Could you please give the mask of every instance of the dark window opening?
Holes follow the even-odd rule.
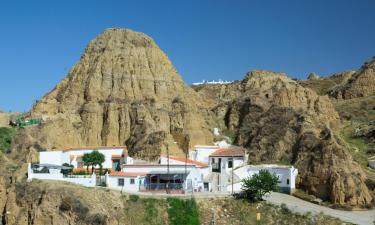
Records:
[[[286,182],[287,184],[288,186],[290,182],[288,178]]]
[[[130,184],[135,184],[135,179],[133,178],[130,179]]]
[[[118,181],[118,186],[124,186],[124,179],[123,178],[119,178]]]
[[[230,159],[228,161],[228,168],[232,168],[233,166],[233,161],[234,160]]]

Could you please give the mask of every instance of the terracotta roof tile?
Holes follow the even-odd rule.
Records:
[[[208,167],[208,164],[193,160],[187,159],[185,157],[173,156],[169,156],[170,159],[182,162],[183,163],[187,162],[187,164],[197,165],[195,166],[199,167]]]
[[[221,148],[216,151],[209,156],[211,157],[226,156],[230,157],[233,156],[237,157],[246,155],[245,154],[245,149],[243,148],[237,147],[233,148],[233,147],[231,148]]]

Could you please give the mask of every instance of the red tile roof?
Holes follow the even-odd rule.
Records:
[[[102,150],[119,149],[127,149],[127,147],[125,146],[93,146],[91,147],[80,147],[68,148],[61,151],[65,151],[63,152],[67,151],[82,150]]]
[[[193,160],[187,159],[185,157],[175,156],[169,156],[170,159],[178,161],[185,163],[186,162],[187,164],[196,165],[198,167],[208,167],[208,164]]]
[[[245,149],[243,148],[238,147],[234,148],[233,147],[231,148],[221,148],[217,150],[209,156],[212,157],[218,157],[223,156],[230,157],[234,156],[235,157],[240,157],[245,155]]]
[[[129,172],[112,172],[111,171],[110,176],[127,177],[131,177],[144,176],[147,174],[145,173]]]

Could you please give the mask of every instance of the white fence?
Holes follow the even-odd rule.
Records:
[[[59,169],[49,169],[48,172],[43,173],[41,172],[34,172],[32,168],[31,167],[31,163],[29,163],[28,166],[28,179],[27,179],[30,183],[33,179],[46,180],[56,180],[69,182],[81,185],[88,187],[95,187],[96,185],[96,175],[94,174],[86,176],[84,175],[77,175],[64,177],[64,176],[60,171]]]

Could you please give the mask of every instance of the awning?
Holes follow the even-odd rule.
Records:
[[[168,171],[150,171],[152,172],[148,172],[147,175],[159,175],[159,174],[161,175],[168,174]],[[185,171],[169,171],[169,174],[180,174],[184,175],[185,173]],[[191,171],[187,171],[187,174],[191,173],[189,172]]]

